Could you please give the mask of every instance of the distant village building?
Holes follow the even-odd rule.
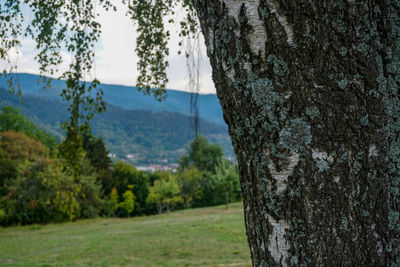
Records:
[[[126,157],[127,159],[131,160],[135,158],[135,154],[127,154]]]
[[[107,157],[108,156],[110,158],[116,158],[116,154],[114,153],[110,153],[112,152],[108,153]]]
[[[135,167],[138,171],[153,172],[153,170],[151,166],[139,166]]]
[[[137,166],[136,168],[137,170],[142,171],[152,172],[163,171],[167,171],[176,172],[178,167],[178,164],[169,164],[165,165],[155,164],[149,164],[151,165]]]

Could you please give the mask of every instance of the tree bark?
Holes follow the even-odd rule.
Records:
[[[158,214],[162,214],[163,209],[163,205],[157,205],[158,213]]]
[[[185,208],[188,209],[189,207],[189,198],[188,197],[186,198],[184,197]]]
[[[229,193],[227,190],[225,193],[226,206],[226,210],[228,210],[229,200]]]
[[[199,17],[213,71],[213,78],[238,161],[241,186],[243,192],[246,230],[254,266],[400,266],[399,200],[400,184],[400,144],[399,140],[400,118],[399,92],[400,76],[400,1],[322,0],[297,1],[277,0],[193,0]]]

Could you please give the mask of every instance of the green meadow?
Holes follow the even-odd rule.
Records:
[[[0,266],[88,266],[92,265],[101,266],[250,266],[251,262],[245,231],[242,204],[234,203],[226,211],[224,206],[219,206],[208,208],[190,209],[178,211],[167,214],[121,219],[123,218],[91,219],[67,223],[0,228]]]

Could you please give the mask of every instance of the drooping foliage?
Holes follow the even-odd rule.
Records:
[[[181,30],[179,35],[182,37],[194,37],[194,34],[198,31],[197,22],[195,11],[189,0],[157,0],[153,1],[143,0],[134,0],[128,2],[129,11],[129,15],[138,25],[137,30],[138,34],[136,46],[136,52],[139,57],[138,69],[139,73],[137,82],[137,86],[147,94],[152,93],[159,101],[165,97],[165,87],[168,81],[166,74],[166,70],[169,65],[167,59],[169,53],[168,42],[170,38],[170,32],[165,29],[164,20],[167,20],[170,24],[175,22],[173,17],[175,10],[179,6],[184,10],[187,15],[185,19],[180,22]],[[178,44],[182,46],[182,41]]]
[[[21,44],[22,38],[30,36],[35,42],[37,51],[36,59],[40,67],[41,74],[58,74],[58,67],[63,61],[62,53],[67,52],[74,58],[68,70],[59,76],[67,80],[67,87],[62,93],[64,99],[71,102],[70,111],[74,119],[89,119],[94,114],[90,111],[101,112],[104,108],[104,104],[101,100],[101,89],[94,99],[88,92],[97,87],[99,81],[95,78],[89,87],[80,81],[92,75],[95,54],[94,47],[100,36],[101,26],[97,20],[99,15],[98,8],[102,8],[106,10],[116,10],[116,6],[110,0],[86,1],[65,0],[55,1],[13,0],[0,4],[0,24],[1,28],[0,41],[0,60],[8,61],[10,68],[4,69],[4,73],[14,70],[17,66],[12,62],[11,55]],[[176,23],[175,12],[179,7],[186,15],[179,23],[180,27],[179,36],[183,38],[179,45],[183,45],[184,38],[196,36],[199,31],[196,14],[190,0],[133,0],[127,1],[121,0],[128,8],[127,15],[138,25],[137,29],[138,35],[136,46],[136,51],[139,57],[138,71],[140,75],[137,81],[138,86],[147,94],[151,93],[160,101],[165,95],[165,87],[168,80],[165,72],[168,65],[166,58],[169,54],[168,42],[170,37],[170,32],[166,30],[164,21],[171,23]],[[16,84],[9,75],[9,85],[14,90]],[[30,21],[26,20],[28,16],[24,17],[25,12],[29,12],[33,15]],[[70,121],[70,125],[76,122]]]
[[[94,58],[94,46],[100,36],[100,25],[96,20],[97,15],[96,11],[97,3],[107,9],[114,6],[108,0],[90,1],[28,1],[14,1],[0,2],[0,20],[1,26],[8,26],[8,30],[3,30],[0,40],[0,59],[10,62],[10,68],[3,71],[5,75],[16,68],[10,58],[11,52],[18,52],[21,38],[31,37],[36,43],[37,54],[35,58],[39,64],[40,73],[54,75],[58,73],[58,67],[63,61],[62,52],[70,54],[73,59],[67,70],[60,74],[59,78],[66,78],[66,88],[62,90],[61,96],[69,103],[70,119],[62,125],[67,134],[65,144],[60,152],[72,167],[77,168],[79,159],[80,147],[76,145],[81,133],[87,130],[88,122],[95,113],[102,112],[105,107],[102,99],[102,90],[97,88],[99,81],[94,78],[92,83],[88,85],[82,81],[92,74]],[[32,14],[32,21],[25,21],[23,9],[29,10]],[[15,83],[9,75],[8,82],[11,90],[15,90]],[[92,95],[91,91],[97,89],[97,93]],[[45,80],[46,85],[50,85],[50,80]],[[80,170],[76,169],[75,174]]]
[[[17,64],[13,60],[13,54],[17,53],[23,38],[31,37],[35,42],[37,53],[35,58],[39,64],[40,73],[54,75],[66,80],[66,87],[60,95],[69,103],[70,118],[62,125],[66,134],[66,138],[60,150],[61,155],[68,161],[74,170],[74,176],[78,176],[80,172],[79,165],[81,150],[81,134],[89,131],[89,121],[95,113],[100,113],[106,109],[102,97],[103,93],[93,71],[95,54],[94,47],[100,37],[101,26],[98,21],[99,9],[116,10],[116,6],[110,0],[86,1],[67,0],[51,1],[21,0],[13,0],[0,3],[0,59],[8,64],[3,71],[13,92],[19,86],[12,76],[7,74],[16,70]],[[171,34],[164,26],[164,21],[171,23],[175,22],[173,16],[179,5],[185,12],[186,16],[180,23],[181,29],[179,35],[183,38],[198,36],[199,29],[195,12],[190,0],[135,0],[121,1],[128,6],[128,16],[138,25],[137,30],[138,34],[136,46],[136,52],[139,57],[137,86],[147,94],[153,94],[156,99],[161,100],[165,97],[165,87],[168,80],[166,74],[168,63],[166,58],[169,54],[168,43]],[[68,69],[60,74],[58,68],[63,60],[63,53],[69,54],[72,59]],[[46,85],[50,85],[50,79],[44,79]],[[82,80],[93,80],[88,85]],[[28,12],[32,16],[23,16]]]

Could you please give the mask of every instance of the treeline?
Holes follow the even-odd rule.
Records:
[[[211,144],[201,135],[193,141],[179,161],[179,169],[177,173],[166,172],[148,173],[136,170],[133,166],[120,161],[113,164],[109,157],[103,140],[89,133],[83,134],[79,165],[80,175],[76,177],[70,165],[61,157],[59,152],[62,147],[53,136],[45,132],[21,115],[18,109],[8,106],[2,108],[0,115],[0,225],[26,224],[56,222],[101,216],[105,217],[116,216],[123,217],[168,212],[173,209],[207,206],[225,203],[240,199],[240,191],[236,165],[224,159],[222,147]]]

